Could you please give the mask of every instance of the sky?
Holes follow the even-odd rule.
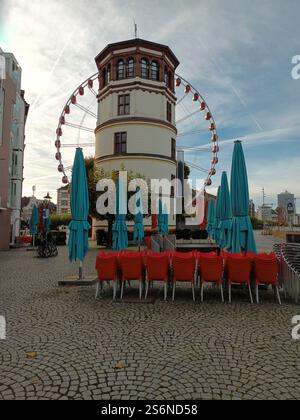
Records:
[[[265,188],[267,203],[277,205],[277,194],[287,189],[300,198],[300,81],[292,78],[292,58],[300,53],[300,28],[299,24],[300,4],[298,0],[205,0],[128,0],[58,0],[32,0],[28,3],[21,0],[0,0],[0,47],[7,52],[13,52],[22,68],[22,87],[26,92],[26,99],[31,106],[26,129],[26,141],[24,195],[31,195],[33,185],[37,186],[37,197],[43,197],[48,191],[56,201],[56,188],[61,187],[61,177],[57,171],[57,162],[54,158],[55,132],[60,114],[67,100],[78,85],[97,71],[94,58],[107,44],[133,38],[134,34],[133,20],[137,21],[140,38],[169,45],[181,62],[177,72],[196,87],[209,105],[215,119],[220,140],[220,149],[218,171],[210,191],[214,193],[219,183],[222,170],[230,172],[233,143],[236,139],[242,139],[248,170],[250,195],[258,206],[262,201],[262,188]],[[208,169],[210,159],[209,152],[196,148],[210,143],[208,134],[178,137],[178,147],[188,149],[186,160]],[[74,149],[62,149],[66,167],[72,164]],[[80,134],[81,141],[94,141],[85,134]],[[204,174],[193,170],[193,175],[200,177]],[[68,135],[78,139],[76,130]],[[297,206],[300,212],[300,199]],[[85,152],[91,154],[91,148]]]

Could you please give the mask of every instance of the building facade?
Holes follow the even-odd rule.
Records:
[[[278,207],[282,209],[284,211],[286,219],[286,222],[293,224],[294,217],[296,213],[295,199],[295,195],[287,191],[284,192],[278,195]]]
[[[56,213],[57,215],[66,214],[71,214],[70,201],[70,188],[68,184],[67,186],[57,189],[57,208]]]
[[[169,47],[159,44],[139,39],[126,41],[108,45],[95,59],[100,74],[100,87],[98,97],[98,116],[97,127],[95,131],[96,140],[95,161],[97,166],[105,171],[110,173],[124,169],[143,176],[146,180],[157,179],[167,179],[171,181],[176,175],[176,141],[177,131],[175,123],[175,110],[176,102],[174,77],[179,61]],[[175,218],[171,214],[170,225],[175,225]]]
[[[21,90],[21,77],[22,71],[16,59],[13,54],[4,52],[0,49],[0,54],[5,61],[5,78],[1,80],[0,91],[0,185],[0,249],[8,249],[10,243],[15,243],[15,238],[20,234],[23,175],[25,140],[25,127],[29,106],[24,98],[24,91]]]

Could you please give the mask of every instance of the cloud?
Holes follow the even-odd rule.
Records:
[[[76,87],[90,75],[96,72],[94,57],[109,43],[133,37],[133,18],[137,21],[140,37],[170,45],[182,63],[177,72],[198,88],[211,108],[217,123],[221,147],[219,168],[229,171],[233,140],[237,138],[243,139],[253,194],[260,190],[267,176],[272,192],[286,184],[285,188],[298,190],[294,178],[281,177],[280,165],[285,168],[287,160],[292,159],[297,169],[298,157],[294,155],[298,134],[300,83],[291,79],[291,57],[299,52],[300,29],[297,21],[300,9],[299,2],[295,0],[284,2],[277,0],[242,2],[238,0],[196,0],[151,0],[130,0],[125,2],[120,0],[72,0],[53,0],[42,3],[38,0],[31,0],[29,4],[21,0],[0,2],[5,9],[0,15],[5,17],[6,34],[0,33],[4,46],[15,54],[23,70],[22,86],[26,91],[26,98],[31,104],[26,131],[25,177],[24,194],[30,194],[32,184],[36,183],[38,196],[49,190],[53,197],[61,182],[54,156],[55,131],[60,113],[66,101]],[[179,147],[208,146],[209,132],[178,139]],[[269,154],[277,169],[271,177],[272,165],[266,162],[261,171],[254,165],[264,154]],[[207,123],[196,116],[179,128],[183,131],[188,127],[206,128]],[[205,167],[209,166],[210,156],[208,152],[200,154],[195,152],[193,162]],[[65,142],[77,143],[78,132],[65,129]],[[72,164],[74,149],[62,149],[66,166]],[[83,132],[81,140],[90,142],[91,137]],[[185,109],[181,109],[181,116],[192,108],[184,103]],[[81,116],[74,111],[74,119]],[[85,124],[93,124],[88,119]]]

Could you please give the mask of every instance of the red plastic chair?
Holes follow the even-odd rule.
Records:
[[[117,254],[107,253],[102,253],[98,255],[96,261],[96,268],[98,275],[96,291],[96,295],[95,298],[97,299],[101,290],[103,290],[103,285],[105,281],[109,283],[109,282],[113,282],[113,299],[116,300],[117,285],[118,275],[117,277],[118,267]]]
[[[144,242],[148,249],[151,250],[151,236],[148,236],[144,238]]]
[[[173,269],[173,292],[172,299],[174,302],[175,298],[176,282],[191,282],[192,291],[193,297],[194,302],[195,300],[195,291],[196,269],[196,261],[194,253],[175,253],[173,257],[172,267]]]
[[[275,254],[268,255],[259,255],[255,257],[254,261],[255,275],[256,293],[256,297],[257,305],[259,302],[259,286],[262,285],[268,285],[266,286],[272,285],[276,291],[279,304],[281,305],[281,300],[278,285],[279,265]]]
[[[167,253],[158,253],[156,254],[150,254],[147,256],[146,277],[146,287],[145,300],[148,297],[149,285],[152,282],[156,281],[160,281],[164,282],[164,299],[166,302],[167,298],[168,277],[169,271],[169,257]]]
[[[250,298],[251,303],[253,304],[253,300],[251,288],[251,275],[252,265],[251,260],[247,257],[237,254],[233,255],[227,257],[227,269],[229,289],[229,303],[233,302],[232,301],[232,284],[247,284],[248,286]]]
[[[223,285],[223,270],[224,272],[223,258],[219,256],[215,255],[208,255],[202,254],[199,259],[199,265],[201,281],[201,303],[204,299],[204,285],[206,282],[211,283],[216,283],[220,287],[221,295],[222,302],[224,303]]]
[[[124,285],[126,281],[130,282],[131,281],[139,281],[139,294],[140,300],[142,297],[142,293],[143,271],[143,253],[130,253],[132,254],[125,253],[120,258],[122,276],[121,299],[123,298],[124,289]]]

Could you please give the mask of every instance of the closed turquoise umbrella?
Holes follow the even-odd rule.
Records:
[[[89,208],[89,198],[87,180],[85,163],[82,150],[83,149],[77,147],[74,161],[72,174],[71,193],[71,208],[72,220],[69,225],[70,234],[68,244],[70,262],[80,260],[79,275],[79,279],[82,279],[83,275],[82,270],[84,260],[89,248],[88,235],[90,227],[88,222]]]
[[[215,215],[215,204],[214,200],[211,199],[209,202],[208,212],[207,231],[210,239],[213,240],[215,235],[214,234]]]
[[[39,221],[39,216],[38,209],[35,204],[32,209],[32,212],[30,222],[30,229],[33,239],[33,248],[35,245],[35,236],[37,233],[37,228]]]
[[[214,238],[216,243],[219,244],[220,238],[220,214],[221,196],[221,189],[222,188],[218,187],[217,198],[216,197],[215,214],[214,233],[215,238]]]
[[[134,241],[138,242],[139,248],[144,239],[144,235],[143,214],[143,207],[141,190],[139,190],[136,195],[135,211],[135,215],[134,236]]]
[[[125,193],[123,183],[121,179],[118,180],[116,191],[116,215],[115,222],[113,226],[113,250],[126,250],[128,247],[128,233],[126,223],[126,200]]]
[[[249,190],[247,172],[245,160],[241,141],[236,141],[235,143],[232,162],[231,177],[231,196],[232,214],[233,218],[232,221],[228,246],[228,250],[233,253],[238,253],[242,251],[257,253],[252,224],[249,215]]]
[[[163,236],[168,235],[168,213],[166,205],[165,205],[163,209],[163,204],[161,198],[159,201],[159,205],[158,224],[158,233]]]
[[[44,218],[44,223],[46,234],[48,234],[50,230],[51,224],[51,220],[49,216],[45,219]]]
[[[224,249],[228,246],[229,234],[231,228],[232,214],[230,197],[227,173],[223,171],[222,176],[221,184],[220,205],[220,222],[219,226],[220,230],[219,243],[221,248]]]

